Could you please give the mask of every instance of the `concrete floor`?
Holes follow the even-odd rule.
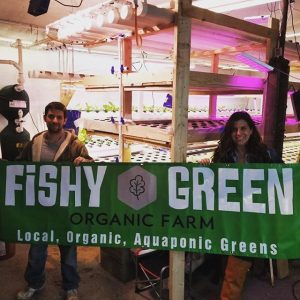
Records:
[[[130,281],[125,284],[121,282],[102,268],[100,264],[100,253],[99,248],[93,247],[78,247],[78,257],[79,271],[81,279],[79,294],[81,300],[143,300],[158,299],[149,291],[144,292],[139,295],[134,292],[134,282]],[[259,278],[250,272],[247,278],[242,300],[293,300],[300,299],[300,283],[295,285],[294,291],[296,297],[293,296],[293,284],[300,279],[300,266],[299,261],[290,262],[290,276],[284,279],[275,279],[275,287],[271,286],[269,277]],[[14,300],[17,292],[25,286],[23,275],[27,260],[28,245],[18,244],[15,256],[7,260],[0,261],[0,300]],[[61,300],[65,297],[60,285],[59,253],[56,246],[50,246],[47,264],[47,283],[45,288],[32,299],[37,300]],[[218,300],[219,285],[213,283],[209,280],[208,271],[204,268],[200,267],[192,276],[190,293],[187,288],[190,285],[186,284],[186,299],[205,300]]]

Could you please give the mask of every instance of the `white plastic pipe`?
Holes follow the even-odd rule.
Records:
[[[24,86],[24,80],[23,67],[22,50],[22,44],[20,39],[17,39],[18,55],[18,63],[12,60],[0,60],[0,64],[6,64],[14,66],[18,71],[18,76],[17,80],[18,84],[22,87]]]

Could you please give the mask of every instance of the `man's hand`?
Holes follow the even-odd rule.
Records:
[[[211,162],[209,158],[204,158],[200,160],[197,162],[203,165],[209,165]]]
[[[83,158],[85,157],[78,156],[78,157],[74,159],[73,163],[77,166],[82,163],[91,162],[94,160]]]

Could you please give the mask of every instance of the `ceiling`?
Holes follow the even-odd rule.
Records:
[[[100,0],[83,0],[82,4],[80,8],[76,8],[66,7],[53,0],[50,3],[47,13],[36,17],[29,14],[27,12],[30,0],[12,0],[8,1],[0,1],[0,20],[5,20],[14,22],[18,23],[29,24],[35,26],[44,27],[48,24],[53,22],[67,15],[75,12],[82,9],[98,4]],[[80,0],[63,0],[60,2],[73,5],[80,3]]]
[[[67,15],[90,6],[95,5],[100,2],[97,0],[84,0],[80,8],[76,8],[66,7],[53,0],[50,3],[47,13],[36,17],[31,15],[27,12],[30,0],[12,0],[8,1],[0,1],[0,37],[13,39],[20,38],[23,40],[32,41],[43,38],[45,33],[44,31],[47,24],[51,23]],[[62,0],[63,3],[75,5],[81,2],[79,0]]]
[[[45,26],[54,22],[63,17],[85,8],[99,4],[100,0],[83,0],[80,8],[65,7],[54,0],[51,1],[47,13],[40,16],[35,17],[27,13],[30,0],[11,0],[7,1],[0,1],[0,40],[8,39],[7,43],[10,43],[17,38],[31,42],[35,42],[45,38]],[[272,15],[274,17],[280,18],[281,14],[278,2],[277,5],[261,5],[256,7],[229,12],[228,15],[241,18],[252,16]],[[296,34],[300,34],[300,1],[296,0],[293,4],[293,21]],[[287,29],[287,34],[293,33],[292,24],[292,16],[289,14]],[[77,5],[82,1],[78,0],[59,0],[64,3],[71,5]],[[166,1],[164,0],[149,0],[148,3],[159,5]],[[288,40],[295,40],[291,36]],[[300,41],[300,35],[296,38]]]

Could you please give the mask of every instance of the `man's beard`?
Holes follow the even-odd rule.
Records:
[[[47,124],[48,131],[51,133],[58,133],[62,131],[63,127],[59,125],[57,125]]]

